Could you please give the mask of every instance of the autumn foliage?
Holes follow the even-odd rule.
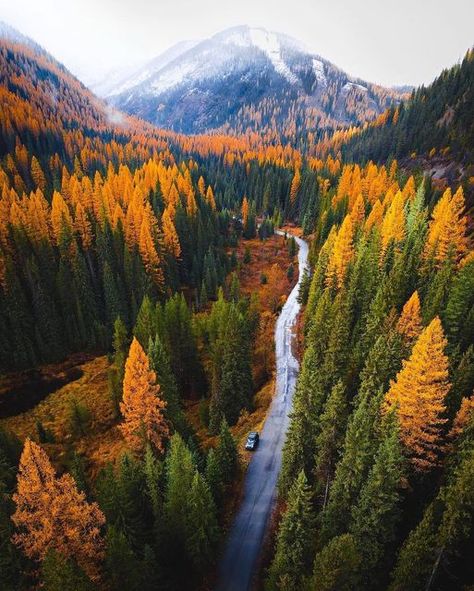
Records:
[[[105,519],[97,504],[87,502],[84,492],[79,492],[73,478],[66,473],[60,477],[57,476],[45,452],[35,443],[26,439],[19,467],[17,491],[12,497],[17,507],[12,519],[18,530],[13,539],[15,544],[22,549],[28,558],[39,561],[43,560],[49,550],[54,549],[66,557],[73,557],[82,569],[93,579],[98,578],[98,566],[104,554],[104,549],[101,531]]]
[[[132,342],[126,363],[123,387],[123,400],[120,407],[124,420],[120,426],[121,431],[131,449],[138,453],[143,452],[147,444],[162,453],[164,441],[169,435],[169,428],[163,414],[166,403],[158,397],[159,387],[156,382],[156,374],[150,369],[149,359],[138,341],[135,337]]]
[[[445,422],[445,398],[450,387],[448,379],[448,359],[444,352],[447,342],[444,335],[440,319],[437,316],[421,334],[414,346],[410,358],[403,362],[403,367],[391,385],[385,399],[386,409],[396,406],[400,424],[401,438],[413,465],[416,470],[425,471],[437,465],[439,452],[443,445],[442,440],[443,426]]]

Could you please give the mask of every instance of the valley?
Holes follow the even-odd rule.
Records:
[[[63,44],[64,26],[47,48],[60,48],[57,56],[6,23],[0,25],[0,589],[7,591],[333,591],[472,591],[474,535],[474,226],[473,48],[428,84],[381,86],[349,74],[296,38],[259,26],[195,27],[198,39],[190,42],[185,19],[165,52],[166,25],[132,45],[125,44],[148,19],[124,4],[128,29],[119,43],[96,57],[120,62],[109,50],[131,53],[111,76],[94,76],[105,64],[89,64],[89,89],[64,64],[84,62],[90,47],[77,48],[76,62]],[[387,46],[371,52],[361,70],[396,75]],[[99,32],[104,41],[125,25],[116,12]],[[427,48],[404,65],[420,68]],[[344,63],[345,40],[332,46]],[[82,6],[76,25],[93,14]],[[401,67],[405,46],[400,46],[396,61]],[[354,53],[368,36],[357,35]],[[328,32],[319,26],[317,41]]]

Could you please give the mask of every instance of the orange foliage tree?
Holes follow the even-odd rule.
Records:
[[[45,452],[35,443],[27,439],[20,459],[17,492],[12,496],[17,508],[11,518],[19,530],[13,537],[14,543],[22,549],[28,558],[39,561],[43,560],[49,550],[53,549],[68,557],[74,558],[82,569],[93,579],[98,579],[98,566],[104,555],[104,545],[100,530],[106,519],[97,504],[87,502],[85,494],[79,491],[72,476],[67,473],[58,478]]]
[[[462,187],[460,187],[452,197],[451,190],[447,189],[434,208],[425,245],[424,254],[425,259],[433,258],[438,267],[451,256],[457,264],[466,252],[468,244],[466,234],[467,222],[467,218],[464,213],[465,209],[465,202]]]
[[[422,330],[421,312],[419,296],[417,291],[415,291],[404,306],[397,325],[397,330],[407,344],[412,345],[420,335]]]
[[[353,241],[353,225],[351,216],[347,214],[337,234],[329,261],[326,273],[326,284],[329,286],[336,286],[340,289],[343,285],[348,266],[353,257],[354,252]]]
[[[162,452],[164,439],[169,436],[169,429],[163,414],[166,404],[158,395],[160,387],[156,382],[156,373],[150,368],[149,359],[138,340],[134,338],[130,347],[129,354],[126,362],[123,386],[123,400],[120,404],[120,409],[124,418],[120,429],[130,448],[137,453],[142,453],[148,443],[157,451]]]
[[[391,381],[390,387],[385,398],[385,412],[393,406],[397,407],[400,424],[401,439],[416,470],[423,471],[429,470],[437,464],[438,456],[442,446],[441,440],[443,424],[447,421],[444,417],[445,409],[444,400],[449,389],[448,374],[449,361],[444,351],[447,344],[439,317],[435,317],[428,327],[424,329],[414,346],[410,358],[405,362],[395,381]]]

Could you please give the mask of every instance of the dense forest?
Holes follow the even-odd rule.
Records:
[[[267,409],[258,396],[273,386],[273,334],[275,319],[295,278],[296,244],[290,237],[273,235],[286,222],[299,227],[310,245],[310,269],[302,279],[299,298],[304,310],[298,332],[302,358],[280,476],[276,513],[261,574],[261,587],[269,591],[468,590],[473,586],[474,440],[474,253],[467,195],[473,188],[468,173],[456,187],[402,165],[412,152],[443,151],[443,156],[472,166],[472,50],[461,63],[371,124],[298,136],[299,114],[277,135],[271,101],[256,114],[253,105],[239,115],[242,127],[230,122],[214,135],[186,136],[159,129],[107,107],[40,47],[0,40],[0,364],[2,385],[79,354],[102,365],[102,383],[97,387],[95,369],[84,384],[89,406],[72,395],[66,408],[49,406],[31,430],[23,413],[5,412],[0,421],[0,586],[7,591],[159,590],[212,589],[225,535],[238,501],[248,457],[242,454],[240,439],[248,425],[261,424]],[[244,290],[241,282],[264,250],[266,267],[255,266]],[[252,123],[258,114],[268,133],[256,134]],[[96,425],[103,407],[107,429]],[[65,435],[57,427],[66,412]]]

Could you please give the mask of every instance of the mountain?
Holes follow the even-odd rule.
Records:
[[[350,76],[326,60],[308,50],[300,43],[290,37],[263,29],[242,26],[228,29],[189,47],[181,44],[172,48],[127,79],[108,91],[107,96],[110,103],[127,112],[141,117],[157,125],[186,133],[201,133],[212,129],[236,134],[255,131],[270,139],[279,138],[296,143],[299,137],[343,124],[359,124],[374,118],[390,106],[398,103],[403,93],[397,90],[384,88]]]

